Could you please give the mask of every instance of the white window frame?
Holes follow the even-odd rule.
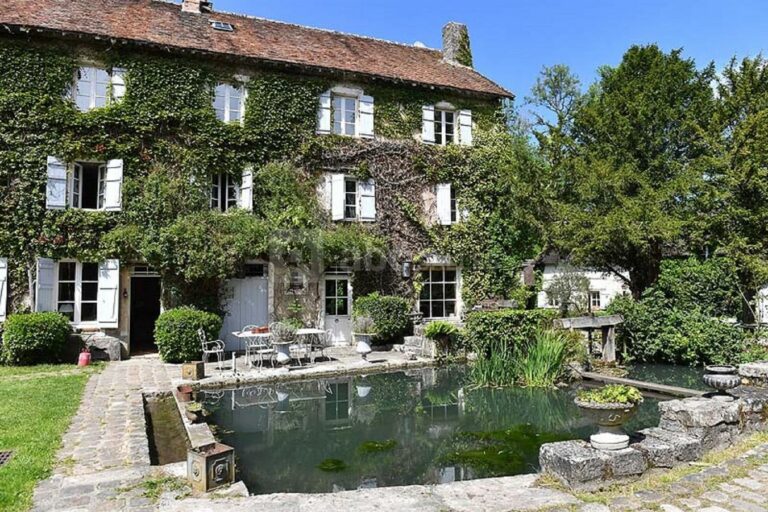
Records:
[[[422,306],[424,302],[428,303],[428,307],[429,315],[424,314],[423,318],[432,320],[443,319],[455,319],[460,317],[461,311],[461,271],[458,266],[447,264],[430,264],[422,267],[419,272],[429,272],[430,279],[422,281],[422,289],[418,301],[419,311],[423,313]],[[432,298],[431,293],[431,284],[443,284],[443,297],[439,299]],[[443,302],[443,316],[432,316],[432,302]],[[438,269],[442,270],[444,278],[440,281],[432,282],[431,277],[432,272]],[[452,299],[445,297],[445,284],[454,284],[454,295]],[[446,308],[445,306],[447,302],[454,302],[453,315],[445,315]],[[446,270],[453,271],[455,274],[454,281],[446,281],[444,274]],[[426,298],[424,297],[425,291],[430,295]]]
[[[602,296],[600,290],[590,290],[589,293],[590,309],[602,309]]]
[[[449,145],[453,145],[458,143],[457,122],[458,115],[455,109],[447,108],[443,108],[436,106],[434,110],[434,136],[435,144],[444,146]],[[453,130],[450,143],[446,139],[446,128],[448,124],[452,124]],[[453,120],[451,123],[447,123],[446,118],[448,114],[453,115]]]
[[[235,85],[231,83],[221,82],[214,87],[212,105],[217,118],[224,123],[232,123],[243,124],[245,116],[245,102],[247,95],[247,88],[243,85]],[[232,119],[231,99],[233,91],[237,91],[239,95],[238,109],[239,119]],[[219,88],[223,88],[224,94],[223,98],[224,100],[223,110],[220,117],[219,112],[216,108],[216,100],[219,96],[218,95]]]
[[[95,326],[99,325],[98,318],[99,263],[85,262],[69,259],[65,259],[56,262],[55,277],[55,310],[59,312],[60,304],[73,303],[73,317],[70,323],[76,326]],[[75,263],[75,281],[68,280],[63,282],[70,283],[74,283],[74,297],[73,301],[60,301],[60,267],[62,263],[68,264]],[[96,265],[97,269],[97,276],[95,281],[87,281],[87,283],[95,283],[97,292],[95,300],[82,301],[82,295],[84,282],[82,278],[83,268],[83,264],[89,264]],[[94,320],[82,321],[82,305],[85,303],[96,304],[96,316]]]
[[[360,216],[359,197],[360,199],[359,183],[359,179],[349,176],[345,176],[344,181],[344,221],[355,221],[359,220]],[[353,185],[354,191],[350,192],[347,187],[351,184]],[[348,215],[348,209],[353,208],[353,215]],[[351,195],[353,199],[351,203],[349,201]]]
[[[225,212],[238,207],[240,203],[240,184],[230,175],[226,173],[219,173],[212,176],[210,186],[209,200],[210,208]],[[214,190],[218,191],[214,197]]]
[[[115,88],[118,87],[124,88],[123,77],[124,70],[120,68],[106,68],[95,65],[85,64],[80,66],[74,71],[72,87],[70,96],[76,107],[82,112],[87,112],[94,109],[105,107],[117,102],[124,92],[124,89],[119,97],[115,93]],[[78,94],[81,81],[81,73],[84,69],[89,71],[93,75],[86,81],[88,89],[87,94],[82,95]],[[77,101],[79,96],[88,96],[88,105],[86,109],[81,108]],[[104,83],[105,87],[105,95],[101,96],[97,95],[97,84]],[[106,82],[100,82],[96,79],[100,71],[105,73],[107,77]],[[121,80],[119,85],[115,83],[115,78],[118,74]],[[103,98],[104,104],[98,105],[97,100]]]
[[[337,135],[352,137],[359,137],[360,123],[360,117],[359,113],[360,103],[358,94],[335,92],[331,92],[331,107],[332,111],[331,124],[331,133]],[[354,122],[350,123],[346,121],[344,115],[348,110],[346,107],[346,100],[352,100],[353,104]],[[345,108],[340,110],[336,108],[336,99],[342,100],[341,103]],[[352,124],[353,130],[352,134],[346,134],[345,127]],[[336,126],[338,117],[340,126],[338,132]]]
[[[97,162],[78,160],[71,165],[71,179],[68,180],[68,192],[69,204],[71,208],[92,211],[100,211],[105,209],[105,198],[107,175],[107,162]],[[82,207],[83,190],[83,164],[88,164],[98,166],[97,177],[97,187],[96,208],[86,208]]]

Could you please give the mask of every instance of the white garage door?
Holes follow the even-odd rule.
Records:
[[[244,351],[245,346],[241,340],[233,335],[232,332],[239,331],[246,325],[267,325],[269,321],[268,306],[268,288],[267,265],[262,263],[245,264],[244,274],[242,278],[228,280],[226,285],[225,296],[227,300],[227,314],[224,319],[220,338],[226,342],[225,351],[237,350]]]

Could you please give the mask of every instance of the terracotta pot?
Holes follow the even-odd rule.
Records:
[[[188,385],[180,385],[177,389],[179,401],[184,402],[188,402],[192,401],[193,395],[193,388]]]

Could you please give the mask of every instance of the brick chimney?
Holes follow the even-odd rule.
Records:
[[[467,25],[455,22],[449,22],[443,28],[443,57],[445,61],[454,64],[458,64],[470,67],[473,67],[473,61]]]
[[[199,13],[212,11],[212,3],[207,0],[182,0],[182,12]]]

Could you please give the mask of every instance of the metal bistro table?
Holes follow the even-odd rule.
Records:
[[[308,338],[308,343],[302,344],[306,347],[308,357],[310,358],[312,363],[314,363],[314,359],[311,355],[313,351],[313,346],[320,345],[321,338],[326,335],[326,331],[316,328],[303,328],[296,331],[297,336],[299,336]],[[314,340],[317,340],[317,344],[313,343]]]
[[[232,333],[235,337],[245,340],[245,351],[247,366],[253,367],[251,350],[261,346],[265,346],[271,335],[270,333],[256,333],[240,331],[236,331]]]

